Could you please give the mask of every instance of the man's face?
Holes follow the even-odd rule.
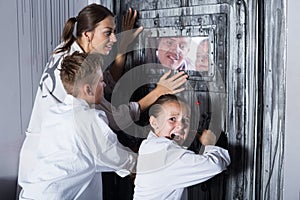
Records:
[[[150,117],[150,120],[155,120],[151,123],[150,121],[151,127],[152,126],[156,135],[160,137],[164,137],[173,138],[177,143],[181,145],[185,140],[188,135],[189,130],[190,126],[190,119],[189,110],[186,104],[180,104],[177,102],[166,102],[161,106],[161,110],[159,114],[156,118],[153,116]]]
[[[172,38],[161,38],[161,39],[158,46],[157,55],[159,60],[161,64],[169,68],[176,69],[178,69],[182,64],[189,51],[189,48],[190,38],[182,37],[174,37]]]

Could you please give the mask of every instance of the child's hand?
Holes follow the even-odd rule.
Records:
[[[215,145],[216,141],[216,137],[214,133],[210,130],[204,130],[201,135],[199,139],[199,140],[202,144],[203,145]]]
[[[184,90],[186,88],[178,88],[181,86],[187,81],[188,76],[182,71],[176,74],[169,78],[167,77],[170,75],[171,71],[168,71],[162,76],[157,84],[157,87],[154,89],[158,90],[160,95],[169,94],[175,94],[180,92]]]

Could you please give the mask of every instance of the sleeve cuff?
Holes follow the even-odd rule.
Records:
[[[131,102],[128,104],[129,108],[130,115],[133,121],[138,121],[140,117],[140,110],[138,102]]]

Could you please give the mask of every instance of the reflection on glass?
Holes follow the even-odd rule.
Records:
[[[146,63],[154,62],[159,63],[163,65],[168,68],[176,70],[189,70],[203,72],[207,72],[209,69],[209,37],[162,37],[160,38],[148,38],[148,42],[152,47],[156,47],[155,53],[148,52],[146,59]],[[153,49],[149,49],[148,51],[153,51]],[[152,56],[155,55],[155,58]]]
[[[195,70],[198,71],[208,71],[209,61],[209,40],[208,38],[199,42],[199,43],[197,47],[196,57],[195,66]]]
[[[181,70],[189,68],[192,63],[188,60],[188,55],[190,51],[191,38],[185,37],[174,37],[172,38],[160,38],[158,45],[157,52],[157,56],[160,63],[166,67],[170,68],[175,69]]]

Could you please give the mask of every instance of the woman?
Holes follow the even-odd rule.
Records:
[[[54,103],[63,101],[66,95],[66,93],[59,78],[61,60],[64,56],[69,55],[76,51],[88,53],[92,52],[96,52],[104,55],[108,55],[116,41],[114,16],[108,9],[100,5],[95,4],[91,4],[82,9],[79,13],[77,17],[70,18],[66,23],[64,28],[62,38],[65,41],[56,48],[53,55],[47,65],[42,77],[37,93],[30,121],[27,132],[35,134],[39,132],[39,127],[43,118],[43,113],[48,110],[49,106]],[[142,111],[154,102],[158,96],[167,92],[173,92],[173,88],[178,86],[185,81],[186,76],[175,81],[166,83],[164,88],[158,83],[158,88],[139,102],[130,103],[129,106],[124,105],[115,112],[122,113],[131,111],[131,115],[134,120],[138,120],[140,107]],[[104,78],[107,85],[106,87],[106,91],[111,91],[115,83],[120,77],[122,73],[125,60],[125,55],[118,53],[115,61],[110,69],[104,72]],[[113,108],[105,99],[99,109],[103,108],[105,110],[110,122],[111,127],[115,124],[114,119],[111,113]],[[142,30],[140,27],[130,38],[127,37],[122,40],[120,46],[119,51],[124,52],[128,45]],[[132,27],[137,14],[129,9],[126,19],[130,18],[130,20],[124,20],[126,27]],[[76,24],[76,37],[72,35]],[[118,129],[115,125],[112,129]],[[179,73],[176,77],[183,74]]]

